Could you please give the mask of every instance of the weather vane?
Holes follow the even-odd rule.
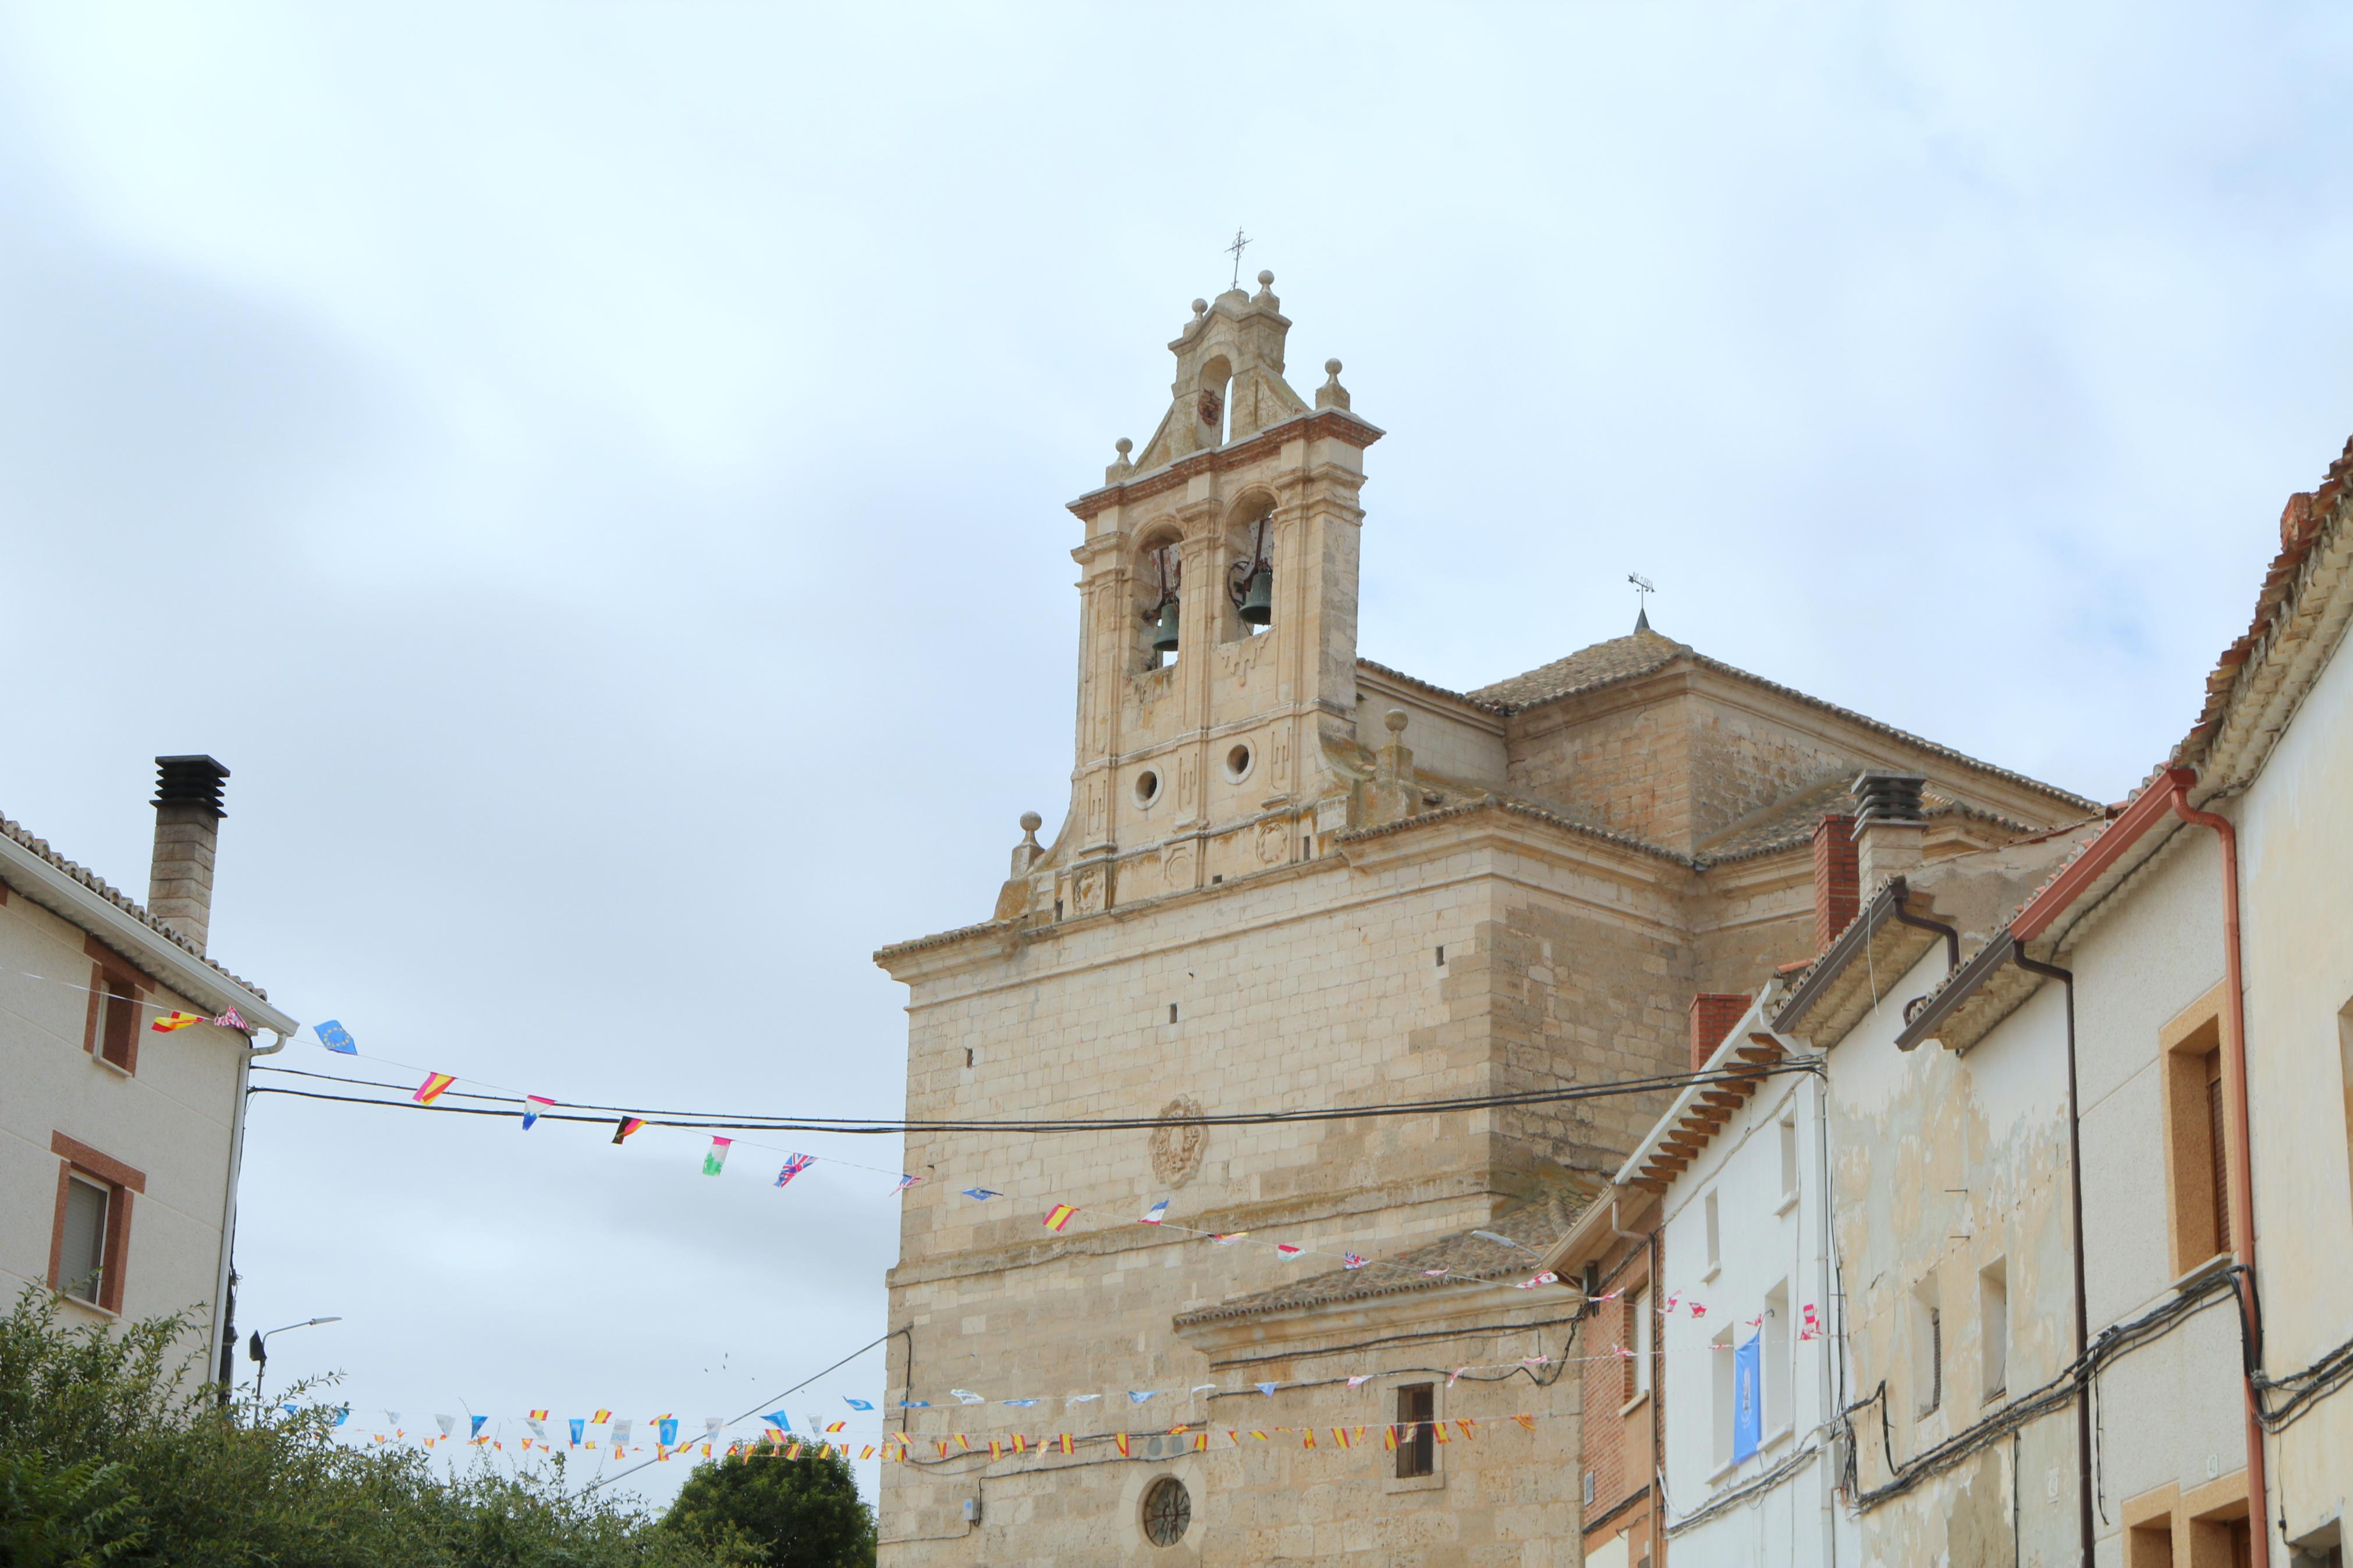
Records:
[[[1241,227],[1238,226],[1233,243],[1226,247],[1234,258],[1234,263],[1231,288],[1238,289],[1242,250],[1253,240],[1245,236]]]
[[[1649,629],[1647,616],[1647,597],[1657,591],[1654,584],[1640,574],[1630,573],[1627,581],[1638,590],[1638,612],[1637,631]]]

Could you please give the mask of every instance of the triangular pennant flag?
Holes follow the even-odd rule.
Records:
[[[153,1032],[169,1033],[208,1021],[201,1015],[174,1011],[157,1016],[152,1022],[150,1027]]]
[[[543,1108],[552,1109],[555,1103],[553,1100],[534,1095],[526,1095],[522,1122],[522,1131],[530,1131],[539,1118]]]
[[[998,1191],[977,1187],[962,1189],[963,1195],[983,1202],[1003,1195]]]
[[[426,1079],[413,1094],[413,1101],[421,1104],[430,1104],[450,1087],[456,1080],[453,1075],[435,1072],[429,1074]]]
[[[470,1415],[470,1432],[472,1436],[479,1436],[489,1417],[482,1415]]]
[[[640,1130],[645,1124],[644,1119],[625,1116],[618,1119],[611,1142],[616,1145],[621,1144],[625,1139]]]
[[[1046,1228],[1058,1233],[1062,1231],[1078,1211],[1075,1206],[1067,1205],[1056,1205],[1043,1221]]]
[[[1158,1225],[1163,1223],[1171,1201],[1169,1197],[1163,1197],[1151,1205],[1141,1218],[1140,1223],[1150,1225]]]
[[[1114,1435],[1115,1447],[1122,1458],[1132,1458],[1130,1435],[1123,1433]]]
[[[1535,1430],[1535,1421],[1533,1415],[1523,1414],[1516,1414],[1512,1418],[1525,1428],[1531,1431]]]
[[[785,1186],[814,1163],[814,1156],[798,1153],[791,1153],[784,1163],[774,1184],[780,1188]]]
[[[353,1037],[338,1021],[329,1020],[313,1026],[314,1033],[323,1047],[332,1052],[357,1055],[357,1047]]]
[[[902,1194],[920,1183],[923,1178],[919,1175],[902,1173],[899,1178],[893,1189],[893,1194]]]

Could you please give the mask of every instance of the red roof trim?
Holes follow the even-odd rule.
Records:
[[[2035,940],[2152,827],[2171,818],[2176,794],[2185,795],[2199,776],[2194,769],[2175,766],[2160,773],[2107,827],[2086,843],[2083,850],[2022,906],[2009,928],[2012,936],[2021,942]]]

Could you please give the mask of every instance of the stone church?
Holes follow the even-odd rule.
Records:
[[[913,1120],[1130,1119],[1130,1129],[911,1134],[899,1263],[890,1276],[889,1426],[908,1436],[907,1459],[881,1468],[883,1563],[1572,1563],[1581,1519],[1577,1419],[1578,1294],[1508,1289],[1572,1222],[1670,1097],[1666,1089],[1574,1101],[1236,1126],[1221,1115],[1459,1100],[1644,1079],[1687,1070],[1695,1000],[1740,994],[1818,949],[1815,829],[1866,769],[1926,776],[1928,858],[2008,841],[2098,809],[2091,803],[1730,667],[1646,626],[1472,692],[1447,690],[1359,657],[1356,612],[1366,454],[1385,433],[1353,408],[1335,360],[1309,397],[1285,379],[1286,318],[1264,272],[1258,288],[1198,302],[1176,339],[1171,402],[1150,440],[1074,501],[1080,634],[1071,802],[1049,843],[1032,816],[989,919],[883,949],[876,961],[909,988],[908,1116]]]

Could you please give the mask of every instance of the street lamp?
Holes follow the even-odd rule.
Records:
[[[322,1316],[265,1331],[256,1331],[251,1335],[248,1352],[250,1360],[256,1363],[256,1398],[259,1405],[262,1395],[262,1377],[266,1369],[267,1352],[266,1342],[269,1338],[280,1332],[343,1321],[340,1316]]]

